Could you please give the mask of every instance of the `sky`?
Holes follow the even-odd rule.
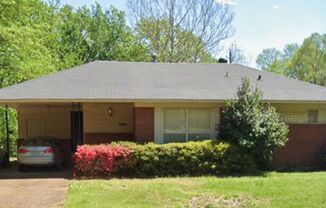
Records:
[[[326,33],[326,0],[215,0],[232,6],[235,13],[234,25],[235,35],[222,44],[226,47],[235,42],[244,50],[246,55],[250,58],[250,66],[256,67],[255,61],[258,54],[265,48],[269,48],[274,47],[279,49],[283,48],[285,44],[292,43],[300,43],[312,33],[316,32],[321,33]],[[97,2],[106,9],[111,5],[121,10],[127,11],[126,0],[61,0],[61,4],[69,4],[75,7],[86,5],[89,6]]]

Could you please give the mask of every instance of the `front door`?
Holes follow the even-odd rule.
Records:
[[[81,111],[72,111],[71,114],[71,131],[72,147],[72,151],[75,152],[78,145],[82,145],[84,143],[83,136],[83,112]]]

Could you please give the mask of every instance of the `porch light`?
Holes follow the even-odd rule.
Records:
[[[107,110],[107,111],[110,117],[111,116],[112,116],[113,111],[111,107],[110,106]]]

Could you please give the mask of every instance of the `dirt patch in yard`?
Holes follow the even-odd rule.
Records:
[[[251,197],[240,195],[241,196],[228,197],[209,195],[200,195],[194,197],[190,199],[189,204],[184,208],[247,208],[256,207],[258,204],[262,205],[260,201]]]

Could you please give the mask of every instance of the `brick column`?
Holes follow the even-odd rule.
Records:
[[[135,107],[134,110],[134,133],[135,141],[139,143],[154,142],[154,108],[150,107]]]

